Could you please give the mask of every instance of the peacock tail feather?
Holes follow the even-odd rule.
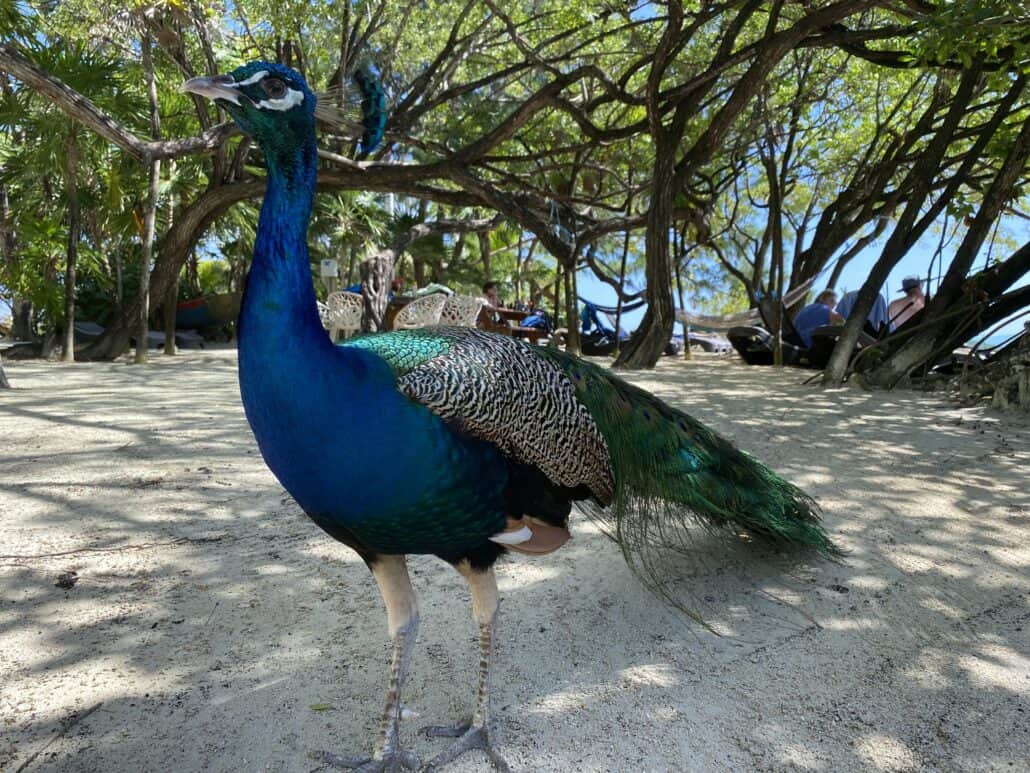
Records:
[[[354,74],[353,78],[361,94],[362,132],[358,147],[359,151],[363,156],[373,152],[382,140],[387,119],[386,96],[382,84],[369,67],[365,66],[357,69]]]
[[[691,521],[712,530],[737,534],[743,532],[777,542],[811,549],[829,555],[841,554],[819,523],[817,507],[809,496],[687,414],[598,367],[553,348],[540,348],[536,352],[560,368],[574,384],[577,397],[587,408],[607,443],[616,489],[609,509],[584,508],[618,542],[631,564],[651,562],[650,549],[686,550],[689,546]]]

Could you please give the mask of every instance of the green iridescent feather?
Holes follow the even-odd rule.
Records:
[[[805,493],[685,413],[596,366],[554,349],[540,348],[538,353],[563,370],[575,386],[579,400],[586,406],[608,444],[616,484],[614,502],[605,510],[586,508],[593,517],[600,520],[632,562],[648,564],[654,558],[651,548],[687,550],[690,544],[689,526],[693,520],[710,529],[738,534],[744,532],[776,542],[809,548],[833,556],[841,552],[831,543],[820,524],[815,503]]]
[[[424,330],[410,330],[401,332],[392,332],[358,336],[341,345],[360,348],[371,351],[382,357],[399,377],[428,361],[449,351],[450,343],[446,338]]]

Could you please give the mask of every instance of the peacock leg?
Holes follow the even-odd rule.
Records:
[[[468,583],[471,591],[473,616],[479,626],[480,658],[478,693],[475,712],[470,721],[449,727],[428,727],[424,729],[429,737],[454,737],[458,739],[447,749],[432,759],[426,766],[426,770],[432,770],[447,764],[466,752],[474,750],[482,750],[486,752],[495,770],[508,773],[510,769],[506,762],[493,748],[490,736],[490,678],[494,647],[494,631],[496,623],[498,603],[496,578],[493,568],[483,571],[474,571],[466,562],[457,567]]]
[[[386,605],[389,632],[393,642],[393,652],[385,705],[371,758],[367,757],[339,755],[329,752],[319,752],[312,755],[314,759],[334,767],[354,769],[360,773],[383,773],[405,769],[416,770],[420,765],[418,758],[400,746],[398,733],[402,710],[401,695],[407,668],[416,639],[419,620],[415,595],[410,582],[404,556],[379,556],[370,567]]]

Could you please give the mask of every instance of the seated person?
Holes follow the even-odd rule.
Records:
[[[488,281],[481,287],[486,301],[486,305],[493,309],[504,308],[504,303],[499,299],[498,288],[498,284],[493,281]]]
[[[803,308],[794,319],[793,323],[806,348],[812,346],[812,333],[816,328],[828,325],[843,324],[844,318],[832,310],[836,302],[836,292],[828,289],[818,295],[815,302]]]
[[[880,337],[884,329],[894,330],[889,320],[887,303],[882,294],[878,294],[873,306],[868,315],[864,330],[873,337]],[[836,306],[836,312],[846,320],[849,316],[856,303],[858,291],[850,291],[843,296]]]
[[[496,310],[505,308],[504,303],[499,299],[497,282],[489,281],[482,286],[484,305],[480,315],[480,321],[486,323],[479,326],[487,329],[504,328],[510,327],[509,321],[499,314]]]
[[[544,308],[542,301],[538,298],[533,301],[529,306],[529,315],[522,322],[521,327],[539,328],[548,333],[553,332],[553,323],[551,318]]]
[[[889,311],[890,319],[894,329],[899,327],[919,311],[924,308],[926,300],[921,285],[921,280],[917,277],[906,277],[902,282],[901,292],[905,293],[905,297],[894,301],[890,304]]]

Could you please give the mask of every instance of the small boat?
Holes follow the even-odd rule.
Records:
[[[183,329],[196,329],[221,326],[235,322],[239,313],[241,302],[241,293],[223,293],[200,297],[179,303],[176,307],[176,328]]]

